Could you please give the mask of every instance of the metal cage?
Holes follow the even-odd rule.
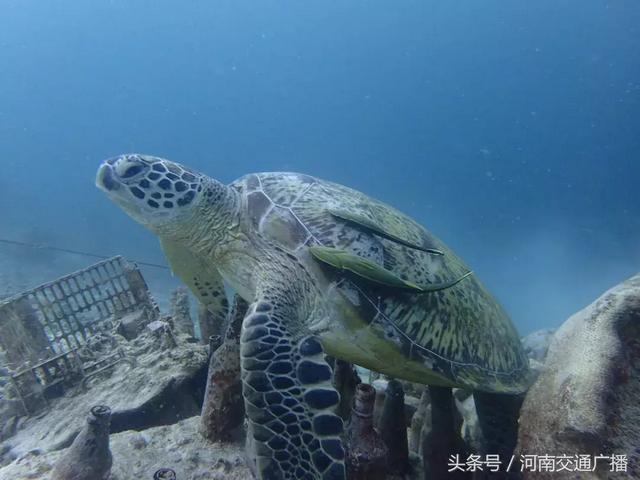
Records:
[[[85,376],[85,370],[76,353],[96,331],[112,328],[117,320],[131,313],[143,310],[148,321],[158,318],[159,311],[138,268],[120,256],[115,256],[11,297],[0,302],[0,344],[9,367],[14,371],[12,378],[27,412],[43,401],[47,390],[61,383],[69,383],[76,378]]]

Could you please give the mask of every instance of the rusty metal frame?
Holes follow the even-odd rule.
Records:
[[[83,365],[76,351],[85,344],[94,333],[114,326],[114,322],[131,312],[145,310],[148,320],[158,318],[159,309],[149,292],[146,283],[136,265],[129,263],[121,256],[115,256],[8,298],[0,301],[0,332],[4,331],[5,337],[0,342],[6,352],[13,353],[13,369],[18,371],[12,375],[12,383],[27,413],[37,409],[37,404],[46,403],[45,393],[48,389],[77,375],[83,380],[97,372],[92,372],[92,365]],[[108,369],[123,360],[124,352],[118,351],[116,355],[95,363]]]
[[[26,299],[35,310],[54,354],[64,353],[85,344],[87,340],[102,324],[144,307],[155,311],[156,317],[159,309],[149,294],[144,280],[135,266],[125,261],[122,256],[115,256],[85,268],[4,300],[0,304],[0,312],[14,302]]]

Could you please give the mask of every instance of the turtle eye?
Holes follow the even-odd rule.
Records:
[[[130,178],[138,174],[138,173],[142,172],[143,168],[142,166],[138,164],[134,164],[134,165],[128,167],[122,175],[122,178]]]

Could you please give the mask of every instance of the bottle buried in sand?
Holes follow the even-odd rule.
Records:
[[[236,295],[233,306],[229,314],[230,320],[224,339],[215,334],[210,337],[210,355],[206,390],[201,413],[200,431],[203,436],[213,442],[229,440],[234,429],[242,424],[244,417],[244,403],[242,397],[242,385],[240,379],[240,332],[243,319],[248,307],[246,303]]]
[[[112,455],[109,449],[109,435],[111,411],[107,406],[99,405],[91,408],[84,427],[75,439],[69,448],[56,464],[52,473],[51,480],[106,480],[110,474],[112,463]]]
[[[383,440],[373,426],[373,413],[376,393],[374,388],[368,384],[361,383],[356,388],[354,403],[350,423],[347,429],[346,438],[346,456],[348,475],[349,480],[384,480],[386,477],[388,450]]]
[[[213,355],[218,348],[222,345],[223,341],[223,339],[221,335],[210,335],[208,340],[209,346],[209,358]]]
[[[354,367],[351,363],[335,358],[334,371],[334,385],[340,396],[340,401],[337,413],[345,421],[349,419],[351,412],[356,389],[357,385],[362,383]]]
[[[407,473],[409,466],[407,429],[405,415],[405,400],[404,391],[401,383],[398,380],[390,379],[387,386],[385,399],[381,417],[379,423],[379,428],[381,436],[389,450],[389,468],[391,472],[401,476]]]
[[[153,476],[153,480],[176,480],[177,478],[175,471],[171,469],[167,468],[161,468],[155,472]]]

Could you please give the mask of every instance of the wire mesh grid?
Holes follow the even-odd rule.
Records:
[[[33,309],[55,354],[63,353],[83,345],[92,334],[99,328],[110,322],[144,306],[157,308],[146,290],[142,293],[131,285],[132,271],[144,283],[138,270],[119,255],[97,263],[83,269],[21,293],[4,303],[4,306],[13,301],[26,299]]]

